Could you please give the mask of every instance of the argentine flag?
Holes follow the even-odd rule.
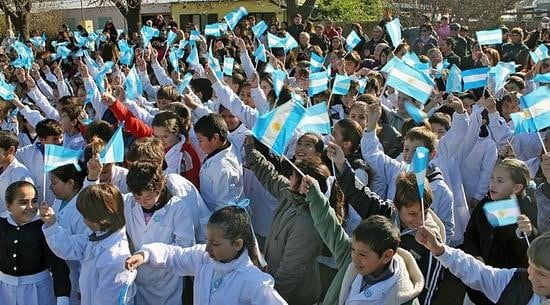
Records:
[[[189,41],[191,42],[195,42],[199,40],[200,40],[200,32],[199,32],[196,30],[191,30],[190,32]]]
[[[541,74],[539,74],[535,75],[534,80],[535,82],[540,83],[550,83],[550,71],[549,73]]]
[[[548,50],[548,49],[544,44],[540,44],[533,52],[530,52],[531,59],[532,59],[535,64],[536,64],[540,61],[545,59],[549,57]]]
[[[287,32],[285,37],[284,40],[284,46],[285,52],[287,52],[299,46],[297,42],[291,34]]]
[[[529,94],[525,95],[520,98],[520,105],[523,110],[527,109],[531,117],[533,123],[538,131],[547,127],[550,126],[550,88],[547,86],[541,86]]]
[[[282,156],[286,148],[306,111],[306,109],[299,103],[293,100],[291,100],[259,117],[256,123],[252,129],[251,134],[278,155]]]
[[[321,56],[314,52],[311,52],[310,55],[310,60],[311,72],[319,72],[323,68],[325,60],[325,58]]]
[[[199,61],[199,57],[197,47],[194,45],[193,45],[189,54],[187,58],[186,57],[186,62],[189,63],[190,66],[195,67],[199,66],[200,65]]]
[[[346,50],[347,48],[348,52],[352,52],[353,50],[361,40],[361,39],[358,35],[354,30],[352,30],[346,39]]]
[[[234,58],[230,57],[226,57],[224,58],[223,67],[223,72],[225,75],[232,76],[233,72],[234,62]]]
[[[258,45],[255,51],[254,52],[254,58],[257,63],[260,61],[265,62],[267,62],[267,58],[266,51],[264,44],[260,42],[258,42]]]
[[[127,40],[122,39],[118,41],[118,45],[120,52],[120,57],[119,59],[120,63],[125,64],[123,65],[131,66],[133,61],[134,53],[133,45],[131,48],[128,44]],[[87,52],[83,55],[88,56],[89,56],[88,52]]]
[[[413,156],[411,167],[415,174],[419,193],[419,197],[422,199],[424,195],[425,181],[429,160],[429,150],[425,147],[421,146],[417,147]]]
[[[495,66],[491,68],[490,72],[490,77],[494,78],[495,82],[495,87],[493,92],[498,92],[503,89],[506,83],[508,76],[516,71],[515,62],[498,62]]]
[[[400,20],[396,18],[390,22],[386,23],[385,27],[390,37],[393,47],[396,48],[401,43],[402,39],[401,27]]]
[[[15,95],[14,96],[15,86],[9,83],[8,83],[3,79],[1,80],[0,81],[0,97],[5,100],[8,101],[14,99]]]
[[[493,228],[516,224],[517,218],[521,213],[517,199],[518,198],[510,198],[510,199],[488,202],[483,206],[483,210],[488,221]]]
[[[192,74],[188,72],[183,77],[182,82],[178,85],[177,89],[180,95],[184,94],[184,92],[187,87],[190,83],[190,82],[193,78],[193,74]]]
[[[45,144],[44,169],[45,172],[49,172],[59,167],[64,165],[73,164],[78,171],[81,171],[81,168],[78,163],[82,154],[83,150],[74,150],[61,146],[49,144]]]
[[[143,44],[143,47],[146,47],[150,42],[150,41],[153,37],[157,37],[160,35],[160,31],[157,29],[152,27],[146,26],[142,26],[141,31],[142,40]]]
[[[269,48],[285,48],[286,40],[286,38],[282,38],[277,36],[270,33],[268,33],[268,42]]]
[[[125,283],[122,288],[119,294],[118,300],[117,301],[117,305],[124,305],[131,304],[132,301],[137,289],[133,284],[137,276],[137,270],[127,272],[128,276]]]
[[[272,71],[272,79],[275,93],[277,97],[278,98],[283,87],[286,77],[286,73],[283,71],[279,69]]]
[[[418,71],[399,60],[393,61],[393,66],[388,74],[388,76],[386,84],[424,104],[429,98],[435,84],[433,80],[422,72]]]
[[[410,102],[409,101],[405,101],[404,105],[407,112],[416,124],[420,124],[421,123],[426,119],[428,118],[427,114],[423,111],[418,108]]]
[[[124,123],[121,123],[116,130],[109,141],[101,152],[100,155],[99,160],[102,164],[117,163],[124,161],[124,143],[123,139],[122,130]]]
[[[536,132],[537,130],[536,126],[534,124],[530,114],[528,110],[526,108],[525,110],[520,112],[510,113],[510,117],[513,123],[514,127],[514,132],[515,134],[524,133],[529,133]]]
[[[463,91],[471,89],[480,88],[486,86],[487,82],[488,76],[490,69],[489,67],[485,67],[481,68],[473,69],[462,71]]]
[[[494,29],[496,30],[477,31],[476,34],[478,42],[480,46],[485,45],[491,45],[502,44],[502,30],[500,29]]]
[[[462,92],[462,79],[461,70],[455,65],[453,65],[449,71],[446,84],[446,91],[447,93],[458,92]]]
[[[313,96],[317,94],[325,91],[329,89],[328,88],[329,77],[326,72],[322,71],[320,72],[314,73],[310,73],[309,77],[309,81],[308,96],[312,97]]]
[[[357,79],[359,86],[358,92],[361,94],[365,94],[366,88],[367,83],[368,85],[368,78],[364,77],[365,78],[361,78]]]
[[[238,9],[228,13],[224,17],[225,20],[230,29],[233,30],[240,20],[244,17],[248,15],[248,11],[242,6],[238,8]]]
[[[221,31],[219,26],[218,23],[213,23],[215,24],[208,24],[205,26],[205,30],[204,32],[206,36],[211,36],[218,37],[221,35]]]
[[[42,35],[43,36],[38,36],[32,37],[29,39],[33,45],[37,48],[44,48],[46,43],[46,36],[44,32]]]
[[[170,30],[169,30],[167,35],[166,42],[166,47],[168,47],[172,45],[173,44],[177,37],[177,35],[174,31]]]
[[[304,116],[300,122],[298,128],[303,132],[309,132],[321,134],[330,134],[331,132],[330,119],[328,113],[327,105],[325,101],[307,108]]]
[[[262,20],[252,27],[252,31],[255,37],[258,38],[263,35],[268,28],[268,27],[264,20]]]
[[[124,84],[127,98],[131,100],[137,100],[138,97],[142,95],[143,91],[143,87],[139,77],[136,69],[134,65],[126,77]]]
[[[114,65],[115,64],[111,61],[106,61],[108,62],[105,62],[100,71],[96,76],[94,80],[95,80],[97,86],[100,93],[104,93],[105,92],[105,88],[104,79],[106,74],[112,72],[112,70],[111,70]]]
[[[334,81],[332,92],[332,94],[341,95],[345,95],[348,93],[351,83],[351,79],[349,76],[336,74]]]

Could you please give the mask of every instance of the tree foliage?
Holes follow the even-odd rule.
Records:
[[[376,21],[381,19],[384,5],[384,1],[380,0],[323,0],[318,2],[318,10],[321,16],[325,18],[330,18],[336,21],[342,22],[363,21]]]

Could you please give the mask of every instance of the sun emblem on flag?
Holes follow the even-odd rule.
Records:
[[[507,212],[505,211],[501,211],[503,210],[497,212],[498,219],[499,218],[503,218],[507,216]]]
[[[281,130],[282,126],[283,125],[279,122],[273,122],[271,125],[271,129],[275,132],[279,132]]]

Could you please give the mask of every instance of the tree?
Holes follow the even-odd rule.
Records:
[[[140,28],[141,18],[141,8],[142,0],[99,0],[92,2],[101,6],[114,5],[126,19],[126,23],[128,28],[128,33],[131,34],[135,32],[139,32]]]
[[[319,3],[318,9],[320,14],[325,18],[330,18],[335,21],[344,22],[375,21],[377,21],[381,18],[384,5],[384,1],[380,0],[324,0]]]
[[[4,13],[11,21],[15,29],[21,36],[25,40],[29,39],[29,18],[32,6],[32,0],[0,0],[0,8]]]

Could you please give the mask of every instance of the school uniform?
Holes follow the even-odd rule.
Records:
[[[58,199],[54,200],[52,207],[56,215],[57,222],[72,235],[78,235],[80,234],[89,235],[91,232],[84,222],[82,216],[77,209],[76,202],[78,194],[68,201],[63,201]],[[70,270],[71,289],[70,304],[75,305],[81,304],[78,295],[80,290],[78,284],[81,266],[80,261],[74,260],[67,260],[66,262]]]
[[[8,186],[15,182],[20,181],[26,181],[34,184],[30,171],[20,162],[16,158],[2,171],[0,173],[0,215],[6,212],[5,194]]]
[[[479,137],[477,143],[465,159],[461,167],[462,179],[465,194],[468,202],[473,199],[482,200],[489,190],[490,180],[495,163],[496,164],[498,156],[498,152],[495,141],[490,137]]]
[[[504,119],[500,116],[498,112],[488,113],[489,121],[489,130],[496,143],[499,150],[505,146],[510,141],[518,159],[524,161],[539,156],[542,150],[542,146],[536,133],[523,133],[515,134],[513,133],[514,125],[512,121],[506,123]],[[544,138],[543,133],[540,137]]]
[[[472,256],[458,249],[445,246],[445,252],[441,255],[437,257],[438,261],[465,284],[471,288],[480,291],[486,295],[489,300],[499,305],[535,305],[546,304],[550,301],[544,296],[541,296],[534,293],[530,282],[527,278],[527,271],[524,269],[501,269],[492,267],[483,263]]]
[[[145,260],[153,267],[164,267],[169,269],[178,276],[195,276],[193,293],[194,304],[201,305],[219,305],[223,304],[246,305],[260,304],[265,305],[278,305],[287,304],[281,297],[274,288],[274,280],[270,275],[261,271],[252,263],[246,250],[243,251],[239,257],[228,263],[224,263],[213,260],[206,251],[206,245],[196,245],[189,248],[185,248],[157,243],[142,246],[145,256]]]
[[[235,202],[241,199],[243,191],[243,174],[241,162],[235,145],[229,143],[228,147],[214,151],[205,158],[201,166],[200,175],[200,192],[208,208],[213,212],[227,205],[233,201]]]
[[[35,133],[34,137],[27,132],[19,132],[18,136],[19,142],[19,147],[23,147],[25,146],[34,144],[37,138],[37,136]]]
[[[164,171],[165,174],[173,173],[178,174],[181,172],[180,165],[181,167],[182,151],[182,146],[186,139],[182,134],[180,141],[171,147],[165,152],[165,156],[164,158],[168,167]]]
[[[128,193],[128,190],[126,180],[128,172],[128,169],[115,165],[112,168],[112,172],[110,181],[108,182],[110,183],[117,187],[122,194],[127,193]]]
[[[81,271],[79,281],[82,305],[95,305],[99,304],[112,305],[116,304],[121,291],[129,276],[130,272],[124,269],[125,259],[131,255],[129,244],[126,235],[126,230],[123,228],[109,235],[109,233],[86,235],[70,235],[67,230],[57,223],[48,227],[44,226],[42,228],[48,244],[54,253],[66,260],[77,260],[81,262]],[[133,295],[133,291],[128,294]]]
[[[16,154],[16,158],[31,172],[37,191],[39,202],[45,201],[49,203],[53,202],[56,199],[49,187],[51,183],[49,175],[46,173],[46,180],[44,186],[44,145],[40,142],[35,142],[34,144],[19,148]],[[46,196],[47,197],[43,198],[44,188]]]
[[[17,225],[9,214],[6,218],[0,217],[0,304],[48,305],[61,304],[69,304],[69,296],[71,288],[69,277],[69,269],[63,260],[58,257],[49,249],[41,229],[43,222],[37,217],[23,225]]]
[[[201,226],[199,219],[193,217],[199,213],[192,210],[197,206],[178,197],[171,197],[163,207],[151,213],[144,210],[131,194],[125,194],[124,199],[126,226],[132,245],[138,250],[145,244],[157,242],[185,247],[189,247],[196,244],[200,232],[204,232],[206,228]],[[146,265],[141,267],[136,279],[137,289],[135,300],[137,304],[156,304],[177,305],[182,303],[181,297],[183,288],[183,278],[172,273],[165,268],[154,268]],[[171,196],[168,192],[167,196]]]
[[[79,150],[83,149],[86,144],[83,137],[81,133],[79,132],[73,135],[69,135],[66,131],[63,134],[63,147],[75,150]]]
[[[547,181],[538,186],[536,190],[534,195],[537,208],[537,225],[538,233],[542,234],[550,230],[550,185]]]

